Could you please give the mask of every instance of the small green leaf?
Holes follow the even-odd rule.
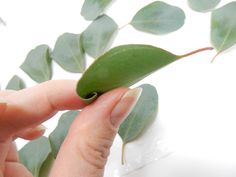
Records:
[[[181,27],[183,26],[185,19],[185,15],[183,10],[175,6],[172,6],[166,3],[160,1],[156,1],[144,7],[136,13],[136,14],[133,18],[130,24],[135,28],[138,30],[155,34],[166,34],[177,30]]]
[[[15,75],[14,75],[8,83],[6,87],[6,89],[13,90],[20,90],[25,88],[25,84],[24,82],[19,76]]]
[[[193,10],[200,12],[206,12],[210,11],[216,7],[220,2],[222,0],[188,0],[189,7]]]
[[[112,0],[85,0],[81,10],[81,15],[87,20],[93,20],[95,19],[104,12],[105,8],[110,4]]]
[[[40,83],[51,79],[52,75],[51,61],[50,52],[50,48],[46,45],[41,45],[30,51],[26,58],[26,59],[20,67],[23,71],[29,75],[29,77],[35,81]]]
[[[31,141],[27,144],[19,151],[19,155],[20,161],[33,175],[35,177],[42,177],[40,176],[39,175],[40,169],[42,165],[47,158],[51,151],[51,148],[48,139],[45,137],[41,137],[37,139],[32,141]]]
[[[146,129],[155,119],[157,114],[158,104],[158,95],[156,90],[154,86],[147,84],[145,84],[138,87],[143,89],[140,97],[138,101],[132,111],[121,125],[118,132],[123,142],[123,149],[125,144],[134,140],[140,136]],[[122,164],[124,161],[124,148],[122,151]]]
[[[80,35],[78,34],[64,33],[63,35],[59,36],[59,37],[56,42],[54,49],[52,53],[52,57],[61,67],[67,71],[75,73],[80,73],[84,71],[85,69],[85,59],[84,52],[82,48]]]
[[[211,20],[211,41],[213,45],[217,50],[219,53],[229,48],[235,44],[236,42],[236,22],[235,18],[236,16],[236,1],[232,1],[234,2],[229,3],[222,7],[213,11],[212,13]]]
[[[87,53],[91,56],[95,58],[102,54],[108,47],[110,43],[113,36],[117,30],[118,29],[118,25],[109,17],[107,15],[103,15],[95,20],[92,24],[88,26],[88,28],[82,33],[82,37],[83,45],[85,52]]]
[[[160,48],[148,45],[131,44],[129,45],[124,45],[116,47],[110,50],[93,62],[90,66],[84,73],[80,79],[77,84],[77,94],[83,99],[87,102],[92,102],[98,95],[117,87],[124,86],[130,86],[135,83],[141,80],[150,74],[159,69],[179,59],[193,54],[205,50],[209,50],[213,48],[205,48],[183,55],[176,55],[169,52]]]
[[[52,153],[53,155],[55,159],[59,151],[60,147],[64,140],[72,123],[77,115],[78,115],[78,111],[69,111],[65,113],[64,113],[59,120],[58,124],[54,131],[49,135],[49,140],[51,145],[52,151]]]
[[[50,153],[47,158],[42,165],[40,169],[39,177],[49,177],[49,174],[53,164],[55,160],[52,154],[53,153]]]

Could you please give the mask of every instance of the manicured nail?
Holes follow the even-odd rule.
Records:
[[[122,123],[132,110],[136,104],[142,92],[142,88],[133,88],[135,89],[131,89],[124,94],[120,100],[116,105],[113,110],[111,114],[111,123],[116,127],[120,127],[118,126]]]
[[[39,125],[33,129],[36,131],[44,131],[48,128],[46,127],[45,126],[41,124],[42,125]]]

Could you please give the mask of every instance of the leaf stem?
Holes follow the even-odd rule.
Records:
[[[219,52],[212,58],[211,63],[213,63],[215,59],[221,52]]]
[[[124,165],[125,157],[125,143],[123,143],[122,146],[122,151],[121,160],[121,164]]]
[[[119,30],[121,30],[130,24],[131,23],[128,23],[124,25],[120,27],[119,26]]]
[[[180,59],[181,58],[185,57],[190,56],[197,53],[208,50],[212,50],[215,48],[211,47],[207,47],[203,48],[200,49],[196,50],[195,50],[189,53],[182,55],[180,55]]]

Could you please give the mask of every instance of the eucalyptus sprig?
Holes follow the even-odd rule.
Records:
[[[83,73],[81,79],[78,81],[76,91],[79,96],[89,103],[93,101],[100,95],[114,88],[122,86],[131,86],[149,75],[170,64],[183,58],[205,50],[212,50],[212,47],[203,48],[183,55],[174,54],[164,49],[155,46],[140,44],[132,44],[117,46],[111,49],[109,49],[114,38],[119,32],[118,24],[112,18],[104,13],[113,0],[85,0],[80,14],[87,20],[92,20],[91,24],[83,31],[76,34],[69,33],[67,32],[58,37],[53,49],[44,44],[36,47],[28,53],[27,57],[20,67],[31,79],[39,83],[51,79],[53,75],[52,68],[54,62],[58,63],[65,71],[76,73]],[[71,124],[79,111],[68,111],[62,115],[55,130],[47,137],[42,137],[27,144],[19,151],[21,161],[32,173],[36,177],[46,177],[48,174]],[[129,24],[138,30],[158,35],[168,34],[179,29],[184,25],[186,16],[183,10],[179,7],[174,6],[161,1],[155,1],[146,5],[135,13]],[[211,42],[218,52],[217,55],[227,49],[233,46],[236,42],[236,23],[235,18],[236,14],[236,2],[234,1],[214,10],[221,0],[188,0],[189,6],[194,10],[201,12],[212,11],[211,22]],[[120,125],[119,134],[123,141],[122,158],[122,162],[124,165],[124,150],[125,144],[129,143],[140,137],[155,119],[157,115],[158,105],[158,96],[156,88],[148,83],[140,86],[143,90],[142,94],[138,102],[126,120]],[[7,85],[7,89],[19,90],[25,88],[23,80],[18,76],[14,76]],[[90,67],[86,68],[86,54],[96,59]]]

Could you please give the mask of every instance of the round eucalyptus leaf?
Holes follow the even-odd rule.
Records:
[[[20,90],[25,88],[25,84],[24,82],[19,76],[15,75],[10,79],[10,80],[7,85],[6,88],[6,89],[11,90]]]
[[[20,162],[32,173],[34,177],[42,177],[39,175],[41,167],[46,159],[47,159],[49,154],[51,153],[51,149],[50,144],[47,138],[45,137],[41,137],[37,139],[32,141],[31,141],[24,146],[19,152],[19,154]]]
[[[85,69],[85,59],[84,52],[82,46],[81,38],[79,34],[65,33],[63,35],[59,36],[57,40],[54,48],[52,54],[52,59],[58,63],[61,67],[67,71],[75,73],[80,73],[84,71]]]
[[[25,60],[21,66],[20,67],[29,77],[35,81],[40,83],[51,79],[52,75],[51,59],[50,54],[50,48],[46,45],[42,45],[38,46],[29,52]]]
[[[113,0],[85,0],[81,10],[81,15],[87,20],[92,20],[96,19],[99,15],[103,14],[103,13],[106,8],[111,2]]]
[[[216,7],[220,2],[222,0],[188,0],[189,7],[193,10],[200,12],[206,12],[210,11]]]
[[[49,136],[49,140],[51,145],[52,151],[52,155],[53,155],[55,159],[59,151],[60,147],[64,140],[68,132],[70,126],[74,120],[77,115],[78,115],[78,111],[69,111],[65,113],[60,117],[57,127],[54,130]]]
[[[227,4],[220,8],[215,10],[212,12],[211,21],[211,41],[213,45],[217,50],[219,53],[233,46],[236,42],[236,19],[235,21],[236,13],[236,1],[234,1],[232,2]]]
[[[112,40],[112,38],[117,30],[118,29],[118,25],[108,16],[106,15],[102,15],[104,16],[101,16],[91,23],[86,30],[82,33],[82,37],[83,47],[86,53],[87,53],[94,58],[96,58],[105,52],[105,51],[109,46]]]
[[[183,10],[178,7],[170,5],[166,3],[159,1],[154,1],[156,2],[151,3],[139,10],[133,18],[130,24],[136,29],[142,31],[151,33],[156,34],[166,34],[177,30],[183,26],[185,19],[185,15]]]

